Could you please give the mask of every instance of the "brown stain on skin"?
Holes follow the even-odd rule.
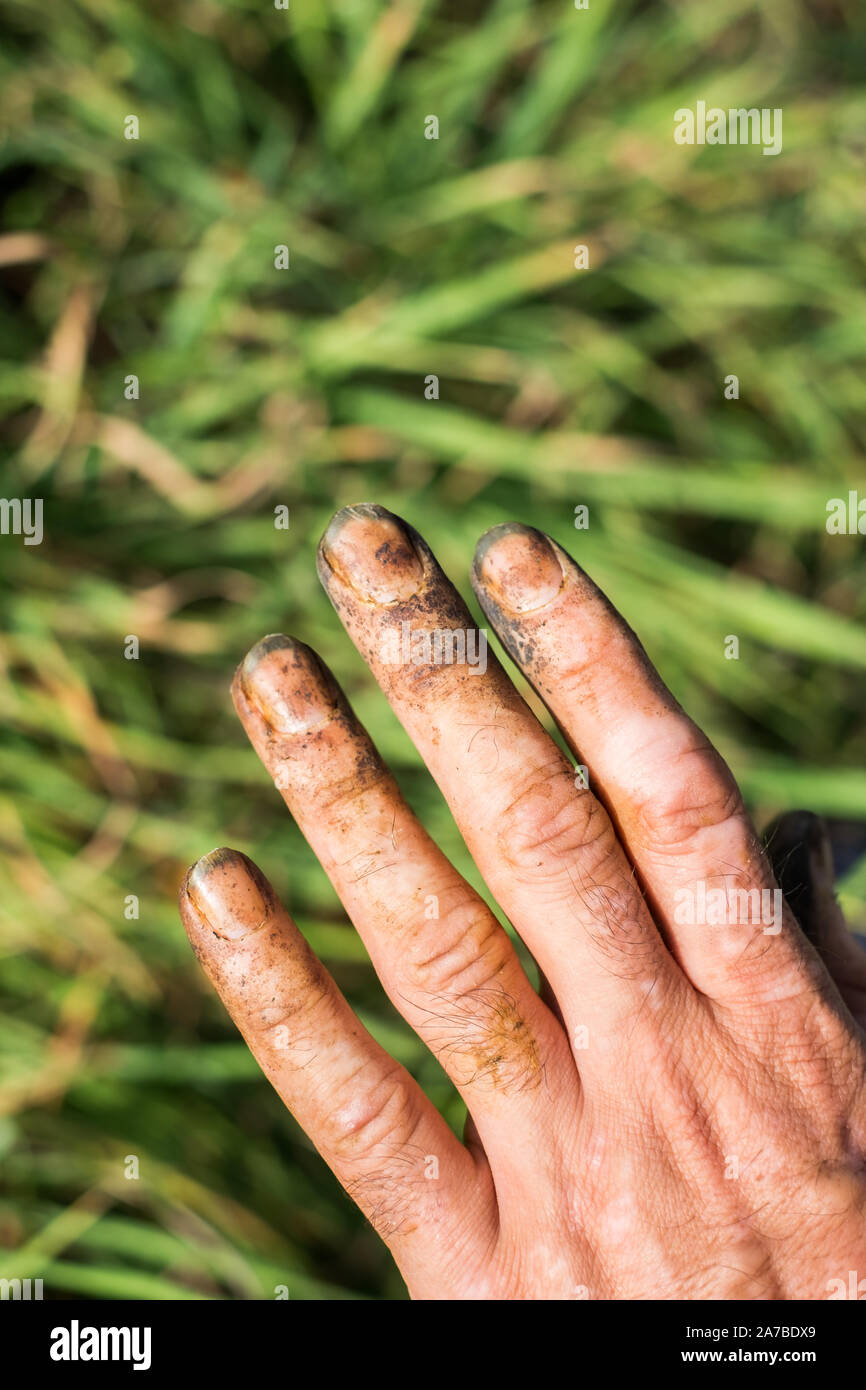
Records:
[[[543,1069],[536,1042],[515,999],[502,986],[492,986],[472,991],[457,999],[442,997],[425,1009],[433,1021],[430,1044],[440,1061],[447,1059],[465,1087],[485,1082],[496,1089],[523,1091],[540,1084]]]

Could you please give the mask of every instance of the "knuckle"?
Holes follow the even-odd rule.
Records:
[[[315,1055],[327,1021],[333,1011],[333,1003],[327,990],[312,989],[299,999],[284,993],[265,1007],[255,1010],[243,1032],[254,1053],[259,1057],[270,1056],[298,1067],[305,1067]]]
[[[588,792],[575,790],[568,770],[563,777],[560,765],[534,777],[515,798],[501,819],[500,846],[510,868],[519,878],[537,888],[541,883],[548,905],[561,909],[565,904],[573,911],[608,968],[623,976],[642,975],[659,954],[659,940],[636,879],[627,862],[605,808]]]
[[[608,879],[601,873],[592,879],[584,878],[577,891],[583,925],[596,953],[611,973],[623,979],[644,977],[649,969],[660,971],[665,955],[657,932],[638,886],[633,877],[620,873]]]
[[[384,1164],[399,1158],[407,1146],[411,1145],[419,1123],[419,1110],[403,1069],[395,1063],[382,1072],[379,1059],[371,1059],[342,1084],[337,1094],[337,1104],[333,1115],[334,1147],[339,1157],[357,1162],[373,1160]],[[364,1085],[365,1075],[372,1068],[378,1073],[373,1080]]]
[[[496,1087],[521,1089],[539,1084],[543,1071],[536,1040],[517,997],[510,987],[513,982],[511,947],[496,920],[479,917],[478,906],[467,902],[445,919],[447,943],[443,948],[437,935],[437,951],[419,953],[409,966],[412,992],[412,1009],[417,1018],[416,1025],[430,1048],[460,1086],[483,1082]]]
[[[352,754],[351,761],[337,772],[336,760],[331,760],[332,773],[327,779],[317,783],[315,790],[315,797],[319,811],[338,823],[342,815],[358,815],[367,803],[382,796],[393,795],[394,784],[392,776],[373,751],[359,740],[351,749]]]
[[[594,851],[603,857],[613,845],[613,830],[606,812],[590,793],[575,788],[570,767],[563,759],[535,771],[506,807],[499,819],[498,841],[504,856],[513,869],[520,871],[541,867],[548,861]]]
[[[460,901],[447,907],[438,922],[435,935],[423,930],[408,947],[407,972],[410,982],[425,992],[431,991],[437,994],[461,995],[490,982],[504,969],[509,950],[507,940],[498,924],[480,901],[462,897]]]
[[[587,575],[577,576],[575,597],[578,613],[592,613],[591,619],[580,624],[580,642],[575,642],[571,631],[561,655],[557,673],[557,682],[570,704],[580,706],[598,706],[608,694],[612,684],[619,681],[621,671],[634,665],[636,639],[611,612],[608,602]]]
[[[721,755],[707,742],[691,742],[675,756],[666,760],[663,776],[654,778],[652,787],[638,796],[636,807],[638,833],[641,839],[659,847],[679,853],[701,838],[721,832],[744,838],[749,829],[739,790]]]
[[[254,1052],[290,1053],[296,1049],[302,1054],[324,1031],[335,1007],[335,997],[330,979],[317,957],[307,950],[300,951],[275,934],[270,943],[271,950],[263,960],[248,953],[238,964],[234,997],[237,1002],[234,1014]]]
[[[415,1230],[425,1203],[424,1172],[428,1157],[417,1138],[421,1116],[407,1089],[406,1078],[395,1065],[394,1071],[382,1075],[369,1093],[360,1098],[352,1098],[336,1117],[334,1148],[335,1167],[342,1175],[343,1185],[383,1241]]]

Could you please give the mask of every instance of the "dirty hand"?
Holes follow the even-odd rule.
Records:
[[[413,1080],[365,1031],[255,866],[239,853],[220,849],[193,866],[181,890],[181,914],[197,955],[270,1081],[392,1251],[413,1296],[423,1298],[829,1298],[866,1270],[866,961],[838,914],[821,824],[811,817],[782,818],[766,857],[725,763],[665,689],[634,635],[576,563],[554,542],[520,524],[496,527],[478,544],[472,583],[488,620],[588,770],[588,787],[485,648],[462,601],[417,533],[378,506],[338,512],[322,541],[319,573],[340,617],[442,790],[489,889],[539,964],[543,990],[536,994],[504,929],[422,829],[328,671],[308,647],[284,636],[268,636],[249,653],[234,679],[234,701],[248,735],[358,928],[388,996],[445,1067],[471,1113],[461,1144]],[[800,925],[778,888],[772,869],[799,900]]]

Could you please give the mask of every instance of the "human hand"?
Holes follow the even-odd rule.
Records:
[[[782,819],[769,849],[778,874],[800,898],[804,932],[787,905],[726,764],[665,689],[632,631],[562,548],[526,526],[496,526],[478,544],[472,582],[487,619],[545,704],[588,773],[589,790],[489,653],[485,671],[472,618],[419,535],[381,508],[360,505],[336,514],[320,546],[320,575],[334,606],[438,783],[487,885],[539,964],[543,990],[536,994],[503,927],[423,831],[330,674],[309,648],[286,637],[268,637],[252,649],[235,676],[233,698],[247,733],[342,900],[392,1001],[441,1062],[470,1109],[462,1144],[411,1078],[365,1031],[255,866],[237,851],[217,850],[192,867],[181,890],[181,914],[193,948],[268,1078],[392,1251],[413,1296],[423,1298],[826,1298],[852,1268],[866,1275],[866,962],[838,912],[821,824],[808,816]]]

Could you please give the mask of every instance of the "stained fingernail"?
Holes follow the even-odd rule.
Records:
[[[333,517],[322,539],[320,552],[330,571],[365,601],[381,604],[389,604],[409,599],[418,591],[424,576],[424,567],[409,534],[400,519],[381,507],[373,504],[360,504],[344,508]]]
[[[546,535],[519,523],[507,523],[492,528],[479,540],[473,565],[473,580],[483,590],[488,590],[500,605],[514,613],[527,613],[544,606],[557,596],[565,579],[560,562]]]
[[[287,734],[304,733],[331,717],[339,701],[339,692],[330,674],[312,650],[304,644],[282,634],[270,634],[255,645],[246,656],[240,668],[240,682],[246,697],[275,731]]]
[[[223,847],[214,850],[197,861],[188,872],[183,888],[192,906],[205,925],[216,935],[227,940],[241,940],[262,926],[274,914],[275,902],[270,887],[257,867],[243,853]]]

